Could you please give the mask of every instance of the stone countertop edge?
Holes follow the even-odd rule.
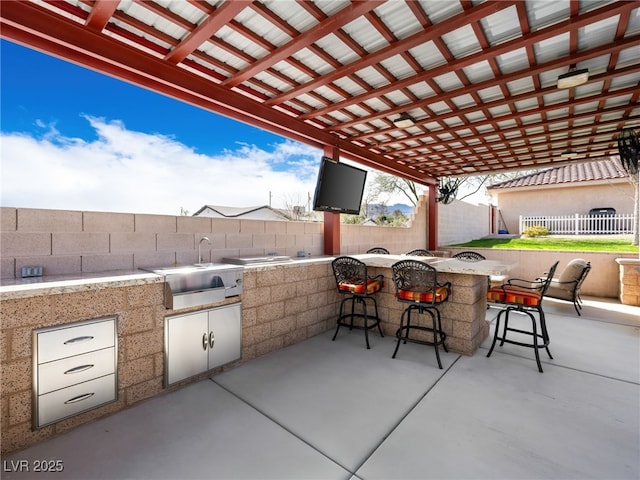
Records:
[[[79,275],[65,275],[7,279],[0,280],[0,300],[6,300],[33,296],[75,292],[95,289],[159,283],[164,282],[163,275],[137,270],[135,271],[116,271]],[[493,261],[490,268],[478,268],[479,265],[472,265],[461,262],[450,262],[454,259],[444,259],[440,257],[410,257],[403,255],[386,255],[356,254],[351,256],[363,259],[371,266],[387,268],[395,261],[408,258],[414,258],[438,265],[438,270],[444,273],[461,273],[481,275],[503,274],[510,266]],[[296,258],[289,262],[278,262],[266,264],[243,265],[245,271],[257,271],[278,268],[289,268],[303,265],[320,264],[328,263],[334,260],[337,256],[322,256],[307,258]],[[448,268],[447,263],[458,263],[454,268]]]
[[[0,301],[35,296],[77,292],[96,289],[162,283],[164,277],[153,273],[137,271],[112,271],[81,275],[58,275],[9,279],[0,279]]]
[[[329,263],[334,260],[336,256],[318,256],[314,257],[310,257],[302,258],[294,257],[289,261],[282,261],[259,263],[242,265],[246,271],[265,270],[278,267],[283,267],[287,268],[291,267],[295,267],[303,265],[318,264]]]
[[[466,274],[487,276],[488,275],[505,275],[515,264],[491,260],[484,260],[480,262],[465,262],[453,258],[431,257],[388,254],[359,254],[351,256],[366,263],[369,267],[390,268],[393,263],[403,260],[417,260],[428,264],[434,266],[439,273]]]

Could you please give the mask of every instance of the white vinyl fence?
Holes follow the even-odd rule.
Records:
[[[576,215],[554,216],[520,216],[519,225],[519,233],[522,234],[527,227],[542,226],[547,228],[551,234],[581,235],[598,234],[634,234],[634,220],[632,214],[594,215],[586,215],[574,214]]]

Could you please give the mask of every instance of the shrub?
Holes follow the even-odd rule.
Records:
[[[524,236],[529,237],[533,237],[548,236],[550,233],[547,227],[537,225],[529,227],[525,228],[524,232]]]

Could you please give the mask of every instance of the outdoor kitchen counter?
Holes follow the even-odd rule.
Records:
[[[487,275],[503,275],[511,269],[512,265],[504,262],[489,260],[472,263],[451,258],[431,257],[422,257],[387,254],[356,254],[348,255],[367,263],[369,275],[383,275],[385,279],[384,288],[376,295],[384,334],[393,337],[400,324],[400,318],[406,304],[396,301],[391,272],[391,266],[398,261],[411,258],[431,264],[437,269],[439,282],[452,282],[452,294],[449,300],[440,307],[442,318],[443,328],[447,334],[447,347],[452,351],[466,355],[473,355],[489,333],[489,326],[486,320],[486,305]],[[333,305],[340,300],[331,271],[330,262],[337,257],[322,256],[280,262],[245,265],[245,287],[254,283],[265,285],[271,281],[269,293],[260,292],[260,297],[267,295],[289,297],[286,301],[292,304],[301,302],[294,292],[307,286],[308,273],[313,269],[322,268],[326,271],[324,279],[328,282]],[[307,316],[308,310],[291,308],[300,317]],[[245,298],[252,306],[254,290],[250,289]],[[329,329],[335,328],[335,311],[328,324]],[[292,286],[297,281],[301,283],[299,287]]]
[[[2,324],[2,374],[1,405],[2,453],[24,447],[84,423],[118,411],[163,392],[164,352],[164,319],[171,311],[163,306],[163,276],[138,270],[74,276],[48,276],[29,279],[3,280],[0,289]],[[36,431],[31,430],[32,362],[32,329],[68,324],[108,316],[118,316],[118,401]],[[334,328],[341,296],[337,291],[331,265],[334,256],[295,258],[290,262],[244,266],[243,295],[226,299],[224,303],[242,301],[242,363]],[[452,281],[453,288],[451,298],[441,308],[448,350],[471,356],[488,334],[486,315],[486,275],[500,272],[499,266],[489,262],[472,266],[445,259],[421,257],[437,265],[440,281]],[[401,313],[405,305],[396,300],[390,268],[395,261],[407,257],[403,255],[355,255],[369,264],[369,275],[384,274],[385,286],[377,295],[384,334],[392,337],[399,326]],[[373,348],[381,348],[373,338]]]
[[[400,317],[407,305],[395,299],[395,289],[392,279],[391,266],[400,260],[413,259],[425,262],[436,268],[439,283],[451,282],[452,292],[449,300],[439,307],[442,318],[442,325],[447,337],[446,343],[449,350],[466,355],[472,355],[489,334],[489,325],[486,319],[486,309],[487,275],[502,275],[508,272],[513,265],[497,261],[487,260],[476,262],[465,262],[452,258],[424,257],[403,255],[363,254],[352,256],[367,264],[369,276],[383,274],[385,281],[383,289],[377,294],[384,334],[394,336],[400,324]]]

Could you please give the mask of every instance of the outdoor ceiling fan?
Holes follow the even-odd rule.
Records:
[[[445,204],[451,204],[455,199],[457,194],[458,188],[464,179],[460,178],[451,178],[441,177],[439,182],[437,202]]]
[[[630,174],[634,175],[638,173],[638,160],[640,148],[640,141],[636,130],[630,129],[623,129],[618,138],[618,150],[623,168]]]

